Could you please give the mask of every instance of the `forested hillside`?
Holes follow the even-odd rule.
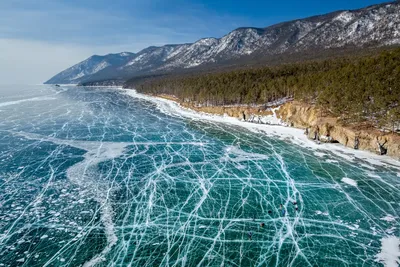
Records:
[[[176,77],[168,77],[168,76],[136,78],[130,80],[126,83],[126,87],[134,88],[143,93],[154,94],[167,94],[176,96],[182,100],[204,105],[260,104],[277,100],[286,97],[292,97],[296,100],[317,105],[335,116],[340,116],[343,121],[350,122],[358,122],[366,120],[378,125],[389,124],[400,121],[400,49],[395,49],[357,58],[351,57],[312,62],[282,65],[277,67],[270,67],[226,72]]]

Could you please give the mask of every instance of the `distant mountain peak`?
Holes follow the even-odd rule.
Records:
[[[218,64],[223,65],[233,60],[238,61],[254,55],[264,57],[289,53],[299,53],[311,51],[345,47],[349,46],[362,48],[366,46],[375,47],[400,44],[400,2],[396,1],[367,7],[362,9],[352,10],[343,10],[321,15],[276,24],[265,28],[241,27],[234,30],[220,38],[203,38],[193,43],[181,44],[173,44],[162,46],[151,46],[142,50],[136,54],[127,52],[102,56],[93,56],[62,72],[51,79],[46,83],[76,83],[84,81],[115,79],[124,80],[136,75],[146,75],[159,72],[170,72],[193,68],[210,64]]]
[[[108,54],[104,56],[94,55],[79,63],[69,68],[53,77],[45,83],[50,84],[76,84],[81,82],[91,76],[95,74],[108,68],[112,68],[117,67],[123,65],[131,59],[136,54],[128,52],[124,52],[116,54]]]
[[[123,52],[119,53],[119,55],[125,57],[134,55],[132,54],[134,53],[127,52]]]

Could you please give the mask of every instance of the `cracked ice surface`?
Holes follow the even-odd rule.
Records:
[[[384,162],[330,149],[301,146],[287,135],[283,138],[245,129],[239,125],[163,112],[160,107],[144,98],[132,97],[116,89],[38,86],[34,87],[2,88],[0,134],[0,266],[275,266],[394,266],[398,263],[399,251],[400,183],[398,166],[389,160]],[[278,208],[281,203],[286,213]]]

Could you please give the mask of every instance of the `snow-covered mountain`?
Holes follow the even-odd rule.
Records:
[[[340,11],[318,16],[282,23],[265,28],[239,28],[220,38],[204,38],[192,44],[170,45],[159,47],[149,47],[135,54],[130,54],[117,64],[111,64],[108,60],[91,58],[70,68],[51,79],[48,83],[60,82],[94,81],[112,79],[125,79],[137,75],[183,70],[211,64],[218,64],[222,65],[228,62],[244,60],[251,57],[267,58],[269,56],[319,50],[349,47],[358,48],[367,47],[376,47],[400,44],[400,1],[372,6],[362,9],[350,11]]]
[[[127,52],[123,52],[118,54],[110,54],[103,56],[94,55],[83,61],[67,69],[53,77],[45,83],[50,84],[78,84],[86,78],[90,76],[108,68],[112,68],[119,67],[125,64],[132,59],[136,55],[133,53]]]

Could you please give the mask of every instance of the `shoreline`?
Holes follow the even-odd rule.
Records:
[[[153,96],[171,100],[178,103],[181,106],[197,112],[216,115],[233,117],[241,121],[259,124],[276,125],[290,127],[303,130],[308,139],[313,141],[319,144],[324,143],[338,143],[350,149],[368,151],[379,156],[386,155],[396,160],[400,161],[400,135],[394,134],[380,130],[367,123],[359,123],[344,125],[340,122],[339,118],[331,116],[315,106],[296,101],[292,99],[283,99],[278,102],[267,103],[263,105],[203,106],[181,101],[176,97],[168,95],[151,95]]]
[[[394,158],[386,155],[378,155],[366,150],[354,150],[339,143],[335,144],[331,143],[322,143],[318,144],[307,137],[304,133],[304,131],[298,128],[279,125],[258,124],[239,120],[239,119],[232,117],[201,112],[193,110],[187,107],[182,106],[179,102],[171,97],[167,98],[158,96],[154,96],[138,93],[135,89],[120,88],[124,93],[132,97],[149,101],[157,105],[158,109],[164,113],[174,116],[187,118],[195,120],[205,120],[220,123],[227,123],[227,124],[239,126],[251,131],[264,134],[268,136],[273,136],[278,138],[284,140],[289,138],[293,143],[309,149],[314,149],[318,154],[318,150],[322,150],[329,151],[343,159],[349,161],[353,161],[357,159],[366,161],[373,165],[394,167],[399,171],[398,176],[400,178],[400,162]]]

